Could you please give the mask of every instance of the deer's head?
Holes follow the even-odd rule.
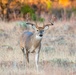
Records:
[[[37,38],[42,38],[42,37],[44,33],[49,27],[50,26],[54,24],[52,23],[51,23],[44,25],[41,27],[36,24],[38,23],[35,24],[31,23],[27,23],[25,24],[31,25],[35,32],[35,34]]]

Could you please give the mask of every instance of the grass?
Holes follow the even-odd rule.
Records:
[[[53,63],[53,64],[58,66],[59,67],[66,67],[64,68],[70,67],[70,63],[72,63],[67,59],[62,59],[56,58],[50,61]]]
[[[76,75],[76,64],[75,66],[76,62],[76,58],[75,60],[76,55],[75,50],[76,49],[75,40],[76,30],[74,30],[71,26],[71,29],[66,31],[67,30],[63,30],[64,26],[63,28],[62,22],[55,23],[57,24],[52,28],[51,26],[44,36],[42,41],[42,45],[40,55],[40,63],[39,61],[40,68],[40,72],[37,74],[34,61],[34,56],[35,55],[31,54],[30,59],[30,66],[26,68],[24,68],[23,63],[23,55],[21,50],[20,49],[19,45],[18,41],[19,43],[19,38],[21,34],[23,31],[21,28],[20,29],[18,24],[17,26],[17,22],[13,22],[8,24],[9,23],[0,22],[0,34],[3,36],[0,36],[0,74],[3,75],[46,75],[48,72],[48,75]],[[4,34],[8,34],[8,38],[7,36],[6,38],[7,35],[2,35]],[[62,39],[60,38],[63,37]],[[71,25],[70,23],[69,25]]]

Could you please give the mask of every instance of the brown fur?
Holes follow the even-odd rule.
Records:
[[[22,51],[24,55],[24,57],[25,55],[28,63],[29,61],[29,53],[36,53],[36,57],[35,58],[36,62],[36,66],[38,70],[38,66],[39,54],[41,46],[41,42],[44,30],[48,29],[48,28],[50,24],[48,24],[42,27],[38,27],[37,24],[35,25],[31,23],[26,23],[28,24],[32,24],[30,25],[34,28],[35,32],[33,33],[34,32],[30,32],[28,31],[23,33],[20,39],[20,46]]]

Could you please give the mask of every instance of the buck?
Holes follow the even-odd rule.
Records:
[[[27,25],[31,25],[33,27],[34,31],[35,32],[26,31],[21,35],[20,42],[20,46],[24,56],[29,64],[29,54],[31,53],[35,53],[35,60],[37,71],[38,69],[39,55],[41,47],[41,42],[44,32],[48,29],[50,25],[53,25],[53,23],[48,23],[50,24],[43,25],[43,27],[41,27],[36,24],[30,23],[26,23]]]

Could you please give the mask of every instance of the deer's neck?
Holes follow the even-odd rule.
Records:
[[[32,43],[33,43],[35,47],[39,46],[40,42],[41,44],[42,37],[35,35],[33,35],[32,38]]]

